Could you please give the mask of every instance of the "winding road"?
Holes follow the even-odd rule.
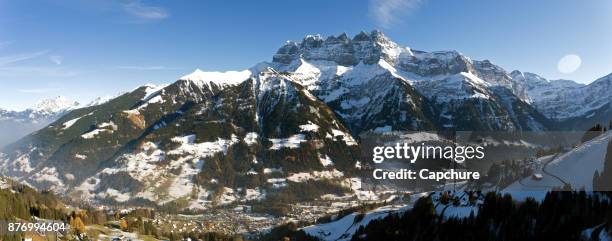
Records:
[[[546,168],[548,165],[549,164],[555,160],[555,158],[559,156],[559,154],[555,154],[549,161],[544,164],[542,168],[542,172],[552,177],[553,177],[558,180],[564,184],[564,186],[569,184],[569,183],[565,181],[561,178],[558,176],[547,171]]]

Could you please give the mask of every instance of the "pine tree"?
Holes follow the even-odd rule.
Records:
[[[599,184],[600,184],[600,180],[599,180],[600,178],[598,170],[595,170],[595,173],[593,174],[593,178],[592,182],[593,190],[599,190],[601,188]]]
[[[603,128],[601,124],[596,124],[596,125],[588,129],[583,136],[581,140],[582,143],[586,142],[593,139],[599,135],[600,135],[603,130]]]

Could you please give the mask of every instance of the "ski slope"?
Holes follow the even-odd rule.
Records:
[[[540,180],[536,180],[531,177],[527,177],[512,184],[501,192],[512,194],[516,199],[522,196],[525,198],[532,194],[534,198],[543,197],[546,192],[555,188],[561,187],[565,184],[570,184],[574,190],[579,190],[583,188],[588,191],[593,190],[592,184],[593,176],[596,170],[601,173],[603,170],[604,160],[606,155],[608,142],[612,139],[612,132],[607,132],[585,143],[584,143],[565,153],[554,156],[547,156],[537,159],[544,164],[540,170],[536,170],[543,176]]]

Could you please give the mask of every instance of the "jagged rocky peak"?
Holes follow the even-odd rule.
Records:
[[[490,83],[494,84],[507,85],[507,87],[512,88],[513,83],[512,79],[505,69],[499,66],[494,64],[490,61],[485,59],[481,61],[479,60],[474,60],[471,62],[475,70],[475,74],[476,74],[481,78],[485,80]]]
[[[517,77],[523,77],[524,79],[524,73],[518,70],[513,70],[509,75],[514,78]]]
[[[489,60],[486,59],[481,61],[477,60],[472,61],[472,63],[477,70],[482,74],[480,75],[490,75],[491,78],[498,79],[510,79],[510,77],[506,71],[507,70],[505,70],[499,66],[494,64]]]
[[[451,75],[458,74],[462,72],[469,73],[473,73],[474,71],[472,60],[464,55],[454,50],[446,51],[440,51],[428,52],[416,50],[411,50],[412,55],[409,56],[403,55],[397,64],[399,68],[405,71],[415,73],[421,76],[428,77],[442,75]]]
[[[536,74],[528,72],[522,72],[518,70],[514,70],[508,75],[512,78],[517,81],[528,84],[543,83],[548,83],[549,81],[543,77],[540,76]]]
[[[541,76],[534,73],[528,72],[522,72],[518,70],[513,70],[509,75],[512,79],[518,82],[526,85],[529,90],[546,86],[551,87],[551,86],[558,87],[562,87],[573,88],[580,87],[584,85],[571,80],[566,80],[562,79],[556,80],[549,80]]]
[[[43,100],[39,102],[31,108],[33,111],[40,112],[54,113],[68,109],[73,108],[79,105],[79,103],[75,101],[72,101],[63,96],[56,96],[58,97]]]
[[[42,100],[40,101],[33,106],[25,110],[21,111],[6,111],[0,114],[0,119],[7,119],[22,120],[22,121],[26,120],[30,121],[33,120],[52,119],[68,111],[78,108],[80,105],[78,102],[70,100],[63,96],[56,96],[58,97]]]
[[[457,51],[444,51],[428,52],[411,49],[407,47],[402,47],[385,36],[381,31],[375,30],[369,32],[362,31],[351,38],[345,33],[335,36],[324,38],[319,35],[308,35],[301,41],[289,41],[277,51],[273,58],[273,62],[282,65],[288,65],[303,60],[310,62],[321,61],[329,61],[341,66],[354,66],[360,63],[367,64],[376,64],[383,60],[398,69],[427,77],[442,75],[458,74],[462,72],[475,72],[472,60]],[[496,69],[501,69],[495,65]]]
[[[284,64],[288,64],[293,61],[301,58],[310,61],[324,60],[325,61],[332,61],[344,66],[353,66],[357,64],[361,61],[366,64],[376,64],[381,57],[389,62],[395,62],[402,52],[409,52],[390,40],[380,31],[376,30],[369,33],[363,31],[356,35],[351,40],[345,32],[337,36],[330,36],[325,39],[319,35],[307,35],[301,42],[289,41],[277,51],[273,58],[273,62]]]
[[[326,38],[325,41],[328,44],[348,44],[350,43],[350,39],[346,33],[343,33],[337,36],[337,37],[332,35]]]

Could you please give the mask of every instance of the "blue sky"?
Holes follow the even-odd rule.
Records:
[[[0,98],[0,108],[23,109],[42,99],[61,95],[85,103],[99,96],[113,95],[146,83],[169,83],[197,68],[219,71],[244,69],[262,61],[270,61],[277,48],[287,40],[299,40],[307,34],[335,35],[344,32],[353,35],[362,30],[380,29],[395,42],[416,49],[430,51],[455,49],[474,59],[488,59],[510,71],[516,69],[538,73],[550,79],[565,78],[587,83],[612,72],[612,1],[599,0],[589,1],[492,1],[380,0],[352,1],[346,0],[282,1],[180,1],[126,0],[72,0],[58,1],[0,0],[0,84],[2,91]],[[570,54],[578,55],[582,61],[580,67],[573,73],[561,73],[558,68],[559,59]]]

